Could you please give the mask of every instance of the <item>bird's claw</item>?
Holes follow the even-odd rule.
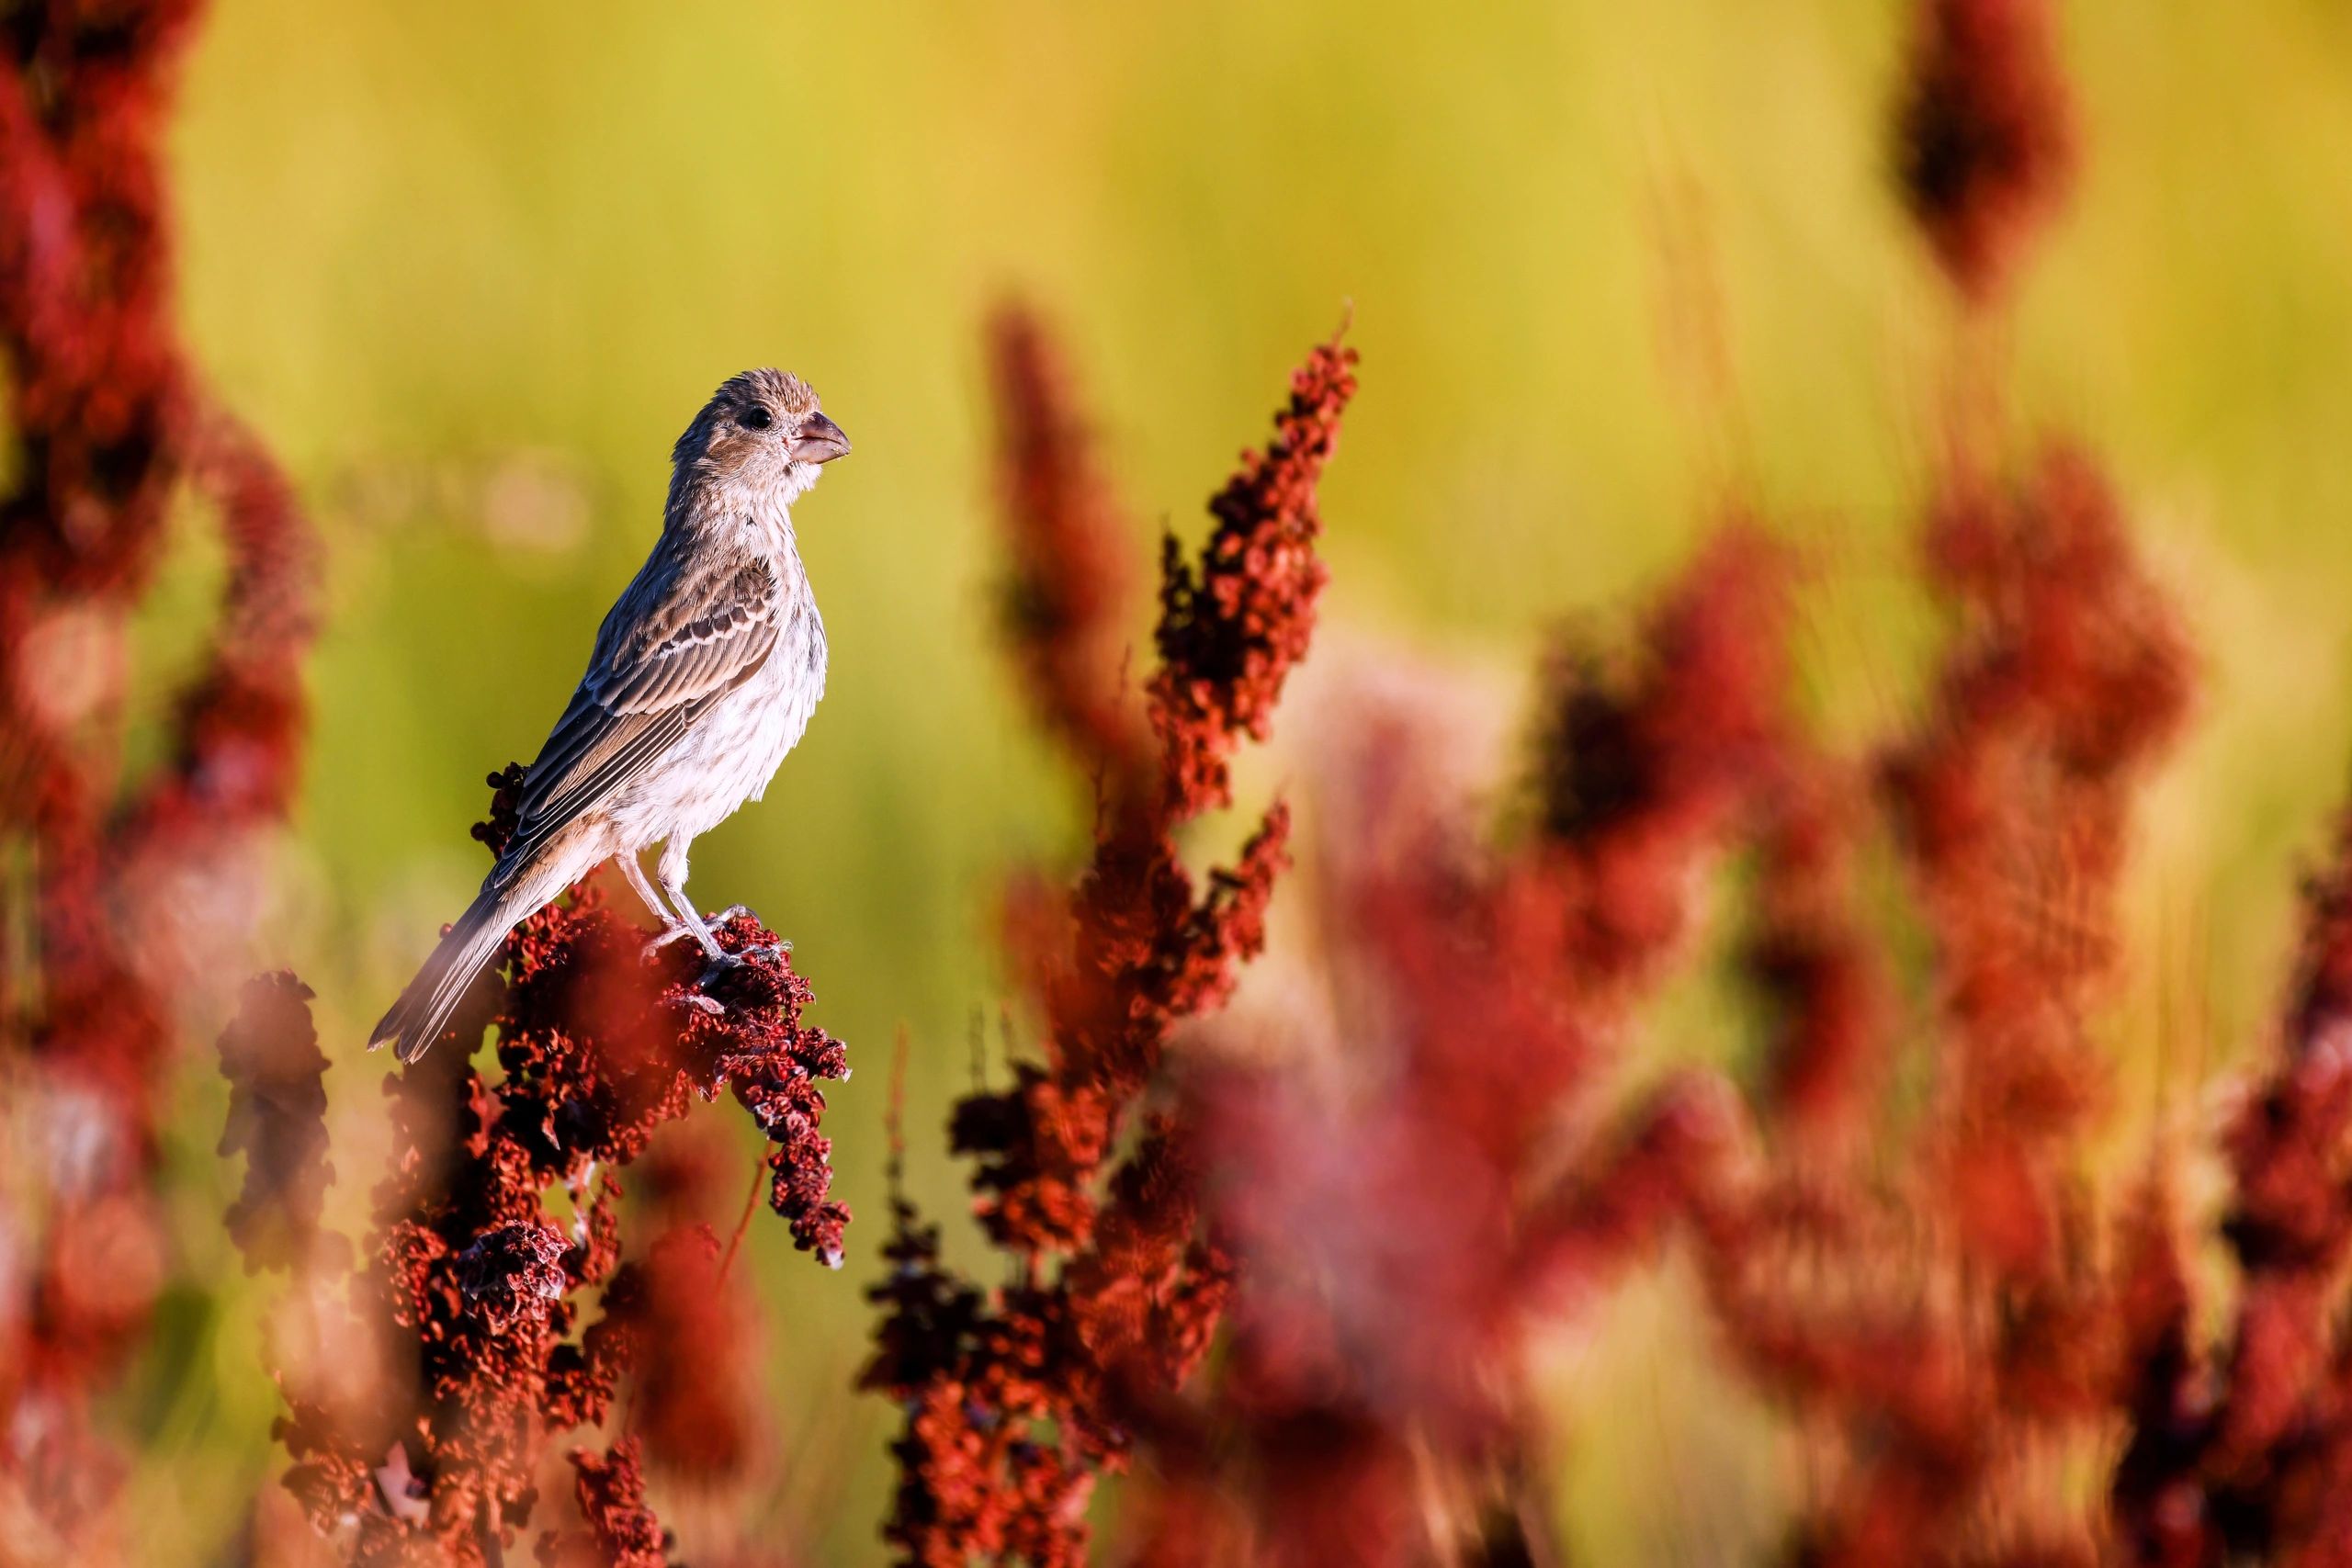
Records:
[[[707,964],[696,983],[699,987],[707,985],[724,975],[745,965],[749,961],[749,955],[721,951],[710,955]]]
[[[713,1017],[722,1016],[726,1010],[724,1005],[714,998],[695,991],[683,993],[670,1004],[681,1008],[690,1008]]]
[[[721,976],[757,961],[771,963],[780,962],[793,951],[789,941],[756,945],[732,952],[721,950],[712,954],[696,983],[698,987],[706,986]]]

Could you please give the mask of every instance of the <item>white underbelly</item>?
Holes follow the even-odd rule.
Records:
[[[694,838],[713,829],[749,800],[757,799],[806,730],[823,689],[823,655],[788,643],[778,646],[760,672],[721,699],[666,754],[626,787],[610,813],[622,842],[640,849],[677,834]]]

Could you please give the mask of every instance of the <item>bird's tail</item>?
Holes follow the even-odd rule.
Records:
[[[542,863],[512,875],[493,874],[374,1030],[369,1042],[370,1050],[390,1042],[402,1063],[416,1061],[437,1040],[492,954],[514,925],[547,904],[573,879],[569,868]]]

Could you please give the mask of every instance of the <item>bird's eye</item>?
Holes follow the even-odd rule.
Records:
[[[741,412],[739,418],[740,423],[750,430],[767,430],[774,423],[774,417],[771,412],[763,406],[754,405]]]

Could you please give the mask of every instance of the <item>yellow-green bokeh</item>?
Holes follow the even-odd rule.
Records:
[[[913,1185],[939,1213],[960,1204],[936,1128],[966,1076],[967,1030],[999,1005],[989,908],[1004,867],[1067,852],[1083,805],[1024,728],[990,642],[989,472],[977,323],[1007,293],[1036,300],[1067,332],[1146,549],[1162,522],[1188,529],[1240,444],[1257,439],[1291,362],[1351,303],[1365,386],[1326,491],[1333,624],[1513,670],[1554,616],[1625,602],[1737,495],[1818,551],[1835,584],[1815,607],[1808,676],[1827,722],[1850,737],[1896,712],[1926,627],[1900,581],[1905,534],[1952,350],[1951,313],[1883,192],[1881,138],[1904,6],[1863,0],[1272,4],[888,4],[220,0],[191,66],[175,149],[188,330],[213,382],[291,464],[327,537],[329,618],[314,665],[315,744],[282,893],[254,960],[295,964],[318,988],[340,1129],[365,1128],[381,1064],[358,1055],[366,1028],[476,878],[483,773],[532,751],[578,673],[596,621],[655,529],[670,439],[726,374],[774,361],[812,379],[858,448],[801,508],[801,534],[833,639],[829,698],[767,800],[701,843],[694,886],[706,907],[747,899],[789,937],[861,1071],[832,1100],[841,1187],[860,1211],[849,1270],[829,1276],[756,1230],[781,1428],[838,1483],[775,1506],[826,1562],[872,1561],[888,1411],[848,1395],[880,1218],[880,1126],[891,1037],[911,1032]],[[2352,757],[2344,613],[2352,570],[2352,11],[2320,0],[2195,7],[2085,0],[2064,8],[2088,156],[2079,191],[1997,343],[2021,424],[2068,429],[2102,453],[2193,617],[2210,661],[2202,728],[2155,797],[2131,919],[2165,970],[2124,1010],[2132,1031],[2220,1062],[2257,1038],[2287,932],[2291,883]],[[133,1497],[142,1562],[210,1561],[274,1465],[254,1324],[269,1289],[243,1282],[212,1222],[235,1174],[212,1157],[219,1089],[194,1054],[174,1158],[189,1277],[125,1413],[145,1445]],[[1768,1493],[1705,1381],[1702,1332],[1642,1315],[1585,1403],[1564,1374],[1570,1466],[1585,1432],[1607,1451],[1565,1492],[1583,1556],[1707,1561],[1770,1527],[1771,1503],[1691,1534],[1671,1521],[1719,1454],[1738,1474],[1716,1497]],[[372,1179],[365,1144],[338,1152],[345,1205]],[[1728,378],[1696,371],[1687,344],[1713,324]]]

